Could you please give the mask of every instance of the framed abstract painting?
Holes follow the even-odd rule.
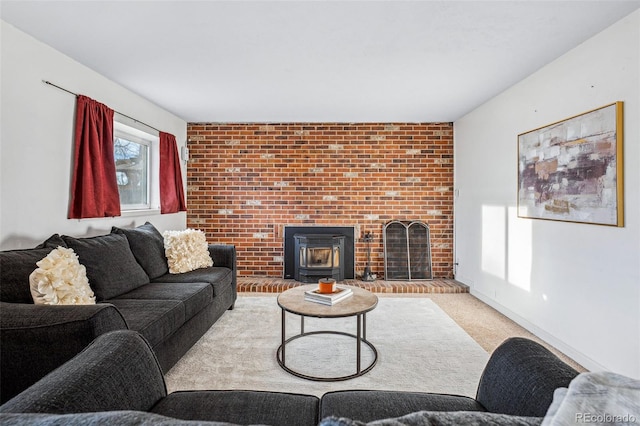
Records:
[[[623,102],[616,102],[555,123],[518,135],[518,217],[553,220],[623,227]]]

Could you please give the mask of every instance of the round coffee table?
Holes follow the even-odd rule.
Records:
[[[285,291],[278,296],[277,300],[281,310],[281,344],[277,350],[277,359],[280,366],[289,373],[305,379],[317,381],[339,381],[346,380],[361,376],[371,370],[376,364],[378,355],[375,346],[366,339],[366,314],[375,308],[378,302],[377,296],[370,292],[358,287],[339,285],[339,287],[347,287],[352,290],[353,295],[331,306],[305,300],[305,291],[316,289],[316,284],[296,287]],[[319,377],[307,375],[286,366],[286,345],[293,340],[317,334],[335,334],[353,337],[356,341],[356,372],[350,375],[334,377]],[[304,317],[329,318],[338,318],[355,316],[357,320],[357,333],[353,334],[339,331],[322,331],[304,332]],[[285,326],[286,312],[299,315],[301,319],[300,333],[287,339]],[[369,347],[373,354],[373,361],[363,369],[361,365],[361,347],[363,343]]]

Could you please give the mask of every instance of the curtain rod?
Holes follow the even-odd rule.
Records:
[[[115,110],[114,111],[114,112],[122,116],[132,120],[143,125],[159,132],[161,132],[160,130],[154,127],[134,118]],[[71,91],[46,80],[42,80],[42,82],[48,85],[49,85],[66,92],[75,96],[78,96],[78,94]]]

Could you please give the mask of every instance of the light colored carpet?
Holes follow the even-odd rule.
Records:
[[[579,372],[585,372],[587,369],[554,347],[517,324],[513,321],[470,294],[443,294],[430,294],[426,295],[431,299],[448,315],[459,325],[479,344],[487,351],[491,353],[506,339],[510,337],[524,337],[535,341],[546,347],[561,359]]]
[[[166,375],[168,390],[243,389],[284,391],[320,395],[329,391],[347,389],[381,389],[448,393],[475,396],[478,381],[489,355],[429,298],[380,298],[378,306],[367,315],[367,338],[376,346],[379,355],[377,365],[368,373],[361,377],[339,382],[317,382],[298,378],[282,370],[276,361],[276,350],[281,340],[280,313],[275,296],[239,296],[233,311],[227,311],[197,343]],[[334,375],[349,374],[355,371],[355,339],[332,335],[318,335],[298,339],[287,345],[287,365],[311,375]],[[338,330],[355,333],[356,325],[355,317],[340,319],[324,319],[306,318],[304,331],[325,330]],[[300,322],[298,315],[287,314],[287,338],[299,332]],[[371,361],[372,352],[363,344],[363,368]]]

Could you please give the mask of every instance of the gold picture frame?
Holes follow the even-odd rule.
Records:
[[[623,190],[623,102],[615,102],[604,106],[518,135],[518,217],[624,227]]]

